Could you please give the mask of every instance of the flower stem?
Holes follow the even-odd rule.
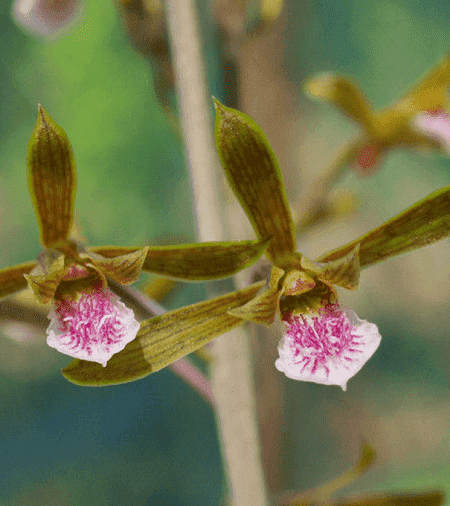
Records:
[[[205,81],[206,70],[200,47],[200,39],[193,0],[166,0],[166,7],[180,108],[182,128],[194,197],[198,235],[201,241],[215,241],[224,239],[224,226],[222,221],[221,198],[216,178],[217,160],[209,115],[207,88]],[[231,506],[264,505],[268,503],[261,462],[260,448],[256,418],[256,407],[252,374],[252,363],[248,334],[242,328],[238,328],[216,339],[213,346],[213,359],[211,375],[217,406],[217,414],[229,487]]]
[[[307,189],[307,196],[301,195],[299,199],[292,207],[299,217],[295,220],[295,226],[297,231],[301,231],[306,224],[310,222],[312,217],[316,215],[322,208],[330,190],[344,174],[354,160],[362,142],[361,138],[358,138],[346,144],[328,168],[314,184],[314,186]]]

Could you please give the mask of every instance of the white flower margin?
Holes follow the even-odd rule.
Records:
[[[47,344],[62,353],[78,359],[97,362],[105,367],[109,359],[115,354],[123,350],[128,343],[135,339],[140,326],[134,317],[133,311],[127,307],[108,288],[104,290],[99,290],[89,293],[83,293],[77,301],[72,301],[59,302],[48,315],[51,322],[47,330]]]
[[[342,311],[338,305],[332,305],[320,310],[320,314],[292,316],[288,322],[283,323],[288,327],[279,344],[278,350],[280,358],[275,361],[276,368],[292,379],[327,385],[339,385],[345,392],[348,380],[358,372],[376,351],[381,341],[381,336],[375,324],[359,319],[353,311],[346,309]]]

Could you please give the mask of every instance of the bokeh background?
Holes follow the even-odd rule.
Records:
[[[78,19],[66,30],[51,37],[33,35],[13,19],[11,0],[0,3],[0,268],[35,258],[39,250],[39,236],[26,182],[26,149],[40,102],[69,135],[75,154],[78,173],[76,220],[89,245],[167,244],[196,241],[190,184],[176,121],[176,104],[165,58],[153,61],[133,48],[116,5],[110,0],[85,0]],[[221,504],[224,480],[214,416],[208,405],[180,379],[167,369],[134,383],[101,389],[77,387],[63,379],[59,371],[71,360],[46,346],[44,334],[9,322],[0,328],[0,505],[132,505],[203,506]],[[303,489],[321,484],[353,465],[362,436],[369,440],[378,453],[377,465],[342,493],[450,488],[449,441],[449,414],[450,242],[446,241],[365,270],[357,293],[340,292],[343,305],[353,307],[360,317],[377,323],[383,336],[380,349],[343,392],[338,388],[286,381],[283,470],[285,487]],[[302,82],[314,72],[337,71],[354,77],[375,107],[386,107],[449,51],[448,24],[450,1],[382,0],[378,1],[286,0],[283,12],[267,31],[250,33],[239,53],[240,74],[236,77],[227,65],[215,19],[232,25],[234,12],[217,13],[227,2],[199,1],[211,92],[232,106],[234,101],[261,124],[280,159],[289,197],[296,202],[332,160],[340,146],[358,132],[357,127],[330,106],[310,101],[303,94]],[[349,195],[359,204],[354,212],[341,219],[306,230],[298,247],[312,258],[377,226],[426,195],[450,183],[450,158],[403,151],[391,152],[378,173],[367,179],[350,172],[338,184],[332,195]],[[201,300],[207,292],[200,283],[178,286],[161,302],[169,309]],[[226,192],[223,197],[237,213],[235,204]]]

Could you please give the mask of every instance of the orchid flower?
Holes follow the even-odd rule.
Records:
[[[105,368],[93,363],[76,359],[62,371],[66,378],[79,385],[106,385],[136,380],[170,365],[180,358],[199,349],[216,337],[247,321],[269,326],[279,317],[284,327],[278,346],[280,356],[274,366],[291,378],[346,388],[347,381],[357,373],[378,348],[381,338],[376,325],[359,319],[351,310],[340,307],[334,285],[349,289],[357,289],[361,269],[434,242],[450,235],[450,187],[437,191],[389,221],[352,242],[329,252],[312,261],[296,250],[296,237],[278,162],[264,133],[254,120],[243,113],[227,107],[216,100],[216,146],[228,181],[251,223],[259,241],[267,241],[265,254],[271,265],[269,277],[240,290],[169,312],[157,317],[143,321],[135,339],[122,351],[113,356]]]
[[[97,362],[103,366],[116,354],[134,340],[140,327],[133,314],[108,287],[108,280],[127,286],[138,280],[143,271],[189,281],[224,278],[250,265],[264,252],[269,240],[256,241],[214,242],[197,244],[155,247],[135,247],[97,246],[88,248],[68,238],[72,225],[76,183],[75,161],[70,143],[64,131],[39,104],[37,122],[29,142],[27,159],[29,191],[35,208],[43,249],[36,260],[0,270],[0,297],[10,295],[29,286],[39,304],[52,304],[47,343],[59,351],[82,360]]]
[[[310,96],[330,102],[337,106],[349,117],[362,126],[363,132],[356,140],[350,142],[342,159],[362,175],[370,175],[378,169],[385,154],[392,148],[403,148],[449,152],[449,136],[448,115],[449,105],[448,88],[450,84],[450,57],[448,56],[430,71],[408,92],[394,104],[381,111],[373,111],[367,99],[356,83],[341,75],[327,74],[312,78],[306,84],[306,89]],[[441,111],[443,114],[434,114]]]

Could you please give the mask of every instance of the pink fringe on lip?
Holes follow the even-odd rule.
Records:
[[[359,319],[354,312],[348,310],[342,311],[337,304],[331,304],[321,309],[317,315],[291,315],[284,323],[288,327],[279,346],[279,357],[275,364],[276,368],[292,379],[330,385],[339,385],[345,391],[348,380],[358,372],[374,353],[380,344],[381,338],[376,325]]]
[[[68,299],[55,302],[55,309],[48,314],[51,322],[47,330],[47,341],[48,345],[67,355],[80,359],[97,362],[105,366],[107,362],[112,356],[120,351],[136,337],[140,324],[135,320],[133,311],[127,307],[108,289],[98,289],[88,293],[83,293],[77,301]]]

